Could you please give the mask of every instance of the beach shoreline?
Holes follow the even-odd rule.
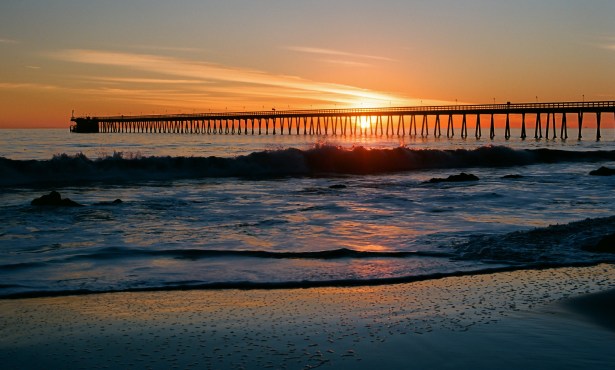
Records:
[[[527,270],[455,277],[386,286],[263,290],[168,291],[164,292],[116,293],[80,296],[0,300],[0,361],[5,369],[70,368],[134,368],[155,369],[178,368],[228,369],[285,368],[289,369],[330,368],[398,368],[402,367],[447,369],[516,368],[527,366],[535,368],[609,368],[615,361],[615,354],[608,350],[615,345],[615,336],[607,307],[615,302],[615,266],[604,264],[591,267],[572,267],[538,270]]]

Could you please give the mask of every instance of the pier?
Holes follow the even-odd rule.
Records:
[[[455,136],[455,127],[460,128],[459,137],[468,138],[468,129],[477,140],[483,136],[483,122],[485,122],[489,138],[495,138],[495,117],[505,119],[504,137],[508,140],[511,136],[511,117],[519,119],[521,124],[519,138],[525,139],[533,133],[533,138],[568,139],[568,120],[576,120],[576,135],[579,140],[583,137],[583,120],[590,115],[594,117],[596,125],[595,139],[600,141],[602,114],[612,113],[615,118],[615,101],[590,101],[586,102],[517,103],[470,105],[423,106],[399,107],[301,110],[269,110],[245,112],[228,112],[157,115],[87,117],[72,117],[71,131],[78,133],[156,133],[226,135],[330,135],[353,136],[430,136],[451,138]]]

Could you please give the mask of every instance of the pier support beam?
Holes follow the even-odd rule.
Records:
[[[405,135],[405,127],[404,116],[402,115],[400,115],[398,119],[397,136],[400,136],[400,126],[402,130],[402,137],[406,136]]]
[[[541,117],[541,113],[537,113],[536,115],[535,134],[535,139],[541,139],[542,137],[542,132]]]
[[[481,122],[481,115],[479,114],[477,114],[476,120],[475,135],[476,139],[480,139],[482,135]]]
[[[580,111],[578,113],[578,140],[581,140],[582,138],[582,131],[583,117],[583,113],[584,112]]]
[[[567,116],[565,112],[562,115],[562,122],[561,126],[560,137],[562,140],[566,140],[568,138],[567,129]]]
[[[427,137],[428,135],[428,124],[427,115],[423,115],[422,126],[421,133],[421,137],[424,137],[426,133]]]
[[[596,131],[596,141],[600,141],[601,137],[601,112],[597,112],[596,115],[597,130]]]
[[[452,114],[449,114],[447,125],[447,138],[454,137],[453,118]]]
[[[492,112],[491,116],[490,127],[490,139],[494,139],[495,135],[494,115]]]

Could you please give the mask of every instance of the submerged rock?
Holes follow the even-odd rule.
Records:
[[[599,169],[589,172],[589,175],[596,176],[611,176],[615,175],[615,169],[610,168],[603,166],[602,165]]]
[[[114,205],[118,204],[122,204],[124,202],[120,199],[115,199],[114,201],[110,202],[105,201],[96,203],[93,205],[101,206]]]
[[[428,181],[428,183],[454,182],[479,181],[478,177],[472,174],[461,173],[457,175],[451,175],[446,178],[433,178]]]
[[[342,184],[335,184],[328,187],[331,189],[343,189],[347,188],[347,186]]]
[[[615,234],[611,234],[603,237],[598,241],[598,243],[592,246],[585,248],[588,251],[598,253],[615,253]]]
[[[48,194],[32,200],[31,205],[38,206],[48,206],[71,207],[81,207],[82,205],[74,201],[69,198],[62,198],[60,194],[56,191],[53,191]]]
[[[510,175],[506,175],[501,178],[503,179],[516,179],[523,178],[524,176],[517,174],[508,174]]]

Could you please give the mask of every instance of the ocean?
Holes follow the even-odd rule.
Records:
[[[502,132],[493,140],[398,137],[352,137],[155,134],[71,134],[68,129],[48,130],[1,130],[0,148],[0,298],[99,292],[188,289],[304,287],[384,284],[504,270],[614,263],[615,254],[598,251],[594,248],[605,235],[615,234],[615,176],[590,176],[589,172],[603,166],[615,168],[615,131],[603,129],[603,140],[504,140]],[[80,207],[32,206],[31,201],[54,190],[84,206]],[[429,182],[433,178],[444,178],[462,173],[474,174],[479,180],[463,182]]]

